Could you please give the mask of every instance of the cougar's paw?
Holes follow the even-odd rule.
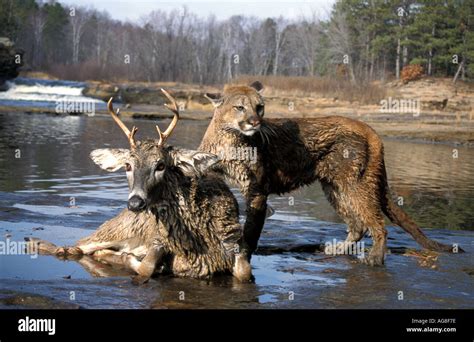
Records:
[[[369,255],[361,259],[362,262],[370,266],[383,266],[384,264],[384,255],[373,254],[369,254]]]

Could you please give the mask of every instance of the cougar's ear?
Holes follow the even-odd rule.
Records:
[[[261,82],[257,81],[256,81],[251,84],[250,85],[251,88],[254,88],[260,95],[263,92],[264,88]]]
[[[171,148],[170,153],[176,167],[180,168],[183,173],[188,176],[198,176],[204,174],[210,167],[219,162],[218,156],[210,153],[203,152],[178,148]]]
[[[207,93],[203,96],[207,99],[212,103],[215,108],[216,108],[223,104],[223,98],[221,94]]]
[[[105,148],[107,149],[99,149],[93,150],[90,154],[91,159],[101,168],[107,171],[112,172],[116,171],[125,166],[125,164],[129,158],[130,154],[130,151],[126,149],[111,149]]]

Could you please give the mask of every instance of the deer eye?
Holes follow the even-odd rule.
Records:
[[[130,172],[132,169],[131,165],[128,163],[127,164],[126,162],[125,167],[126,172]]]
[[[234,109],[238,111],[244,111],[245,109],[245,107],[241,106],[234,106]]]
[[[165,163],[163,162],[158,162],[155,168],[155,171],[163,171],[165,168]]]

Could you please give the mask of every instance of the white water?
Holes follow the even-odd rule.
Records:
[[[63,101],[72,102],[85,102],[104,103],[102,101],[84,96],[82,94],[83,87],[79,86],[63,85],[53,84],[55,85],[48,85],[39,83],[23,84],[17,84],[12,82],[8,82],[9,88],[6,92],[0,92],[0,101],[4,100],[9,101],[30,101],[53,102]]]

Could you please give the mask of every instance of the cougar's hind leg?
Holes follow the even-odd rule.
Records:
[[[340,196],[333,186],[329,183],[321,182],[322,188],[328,200],[336,212],[347,225],[347,236],[344,242],[343,242],[337,246],[330,244],[325,248],[325,253],[334,255],[337,254],[342,254],[346,251],[352,251],[352,245],[360,240],[364,237],[365,231],[363,225],[353,211],[350,204],[347,203],[347,198],[344,196]]]
[[[384,226],[384,221],[380,203],[377,202],[371,203],[366,199],[372,197],[367,195],[371,188],[363,189],[356,189],[351,191],[347,191],[341,195],[336,191],[332,185],[323,183],[323,189],[328,199],[340,217],[344,220],[348,227],[348,234],[343,246],[345,251],[349,251],[359,253],[364,251],[354,251],[354,249],[348,249],[355,243],[359,241],[363,238],[367,231],[371,234],[373,241],[373,245],[368,255],[363,257],[362,261],[370,266],[383,265],[386,250],[387,232]],[[326,248],[326,253],[334,253],[334,250]]]
[[[369,252],[369,253],[363,260],[363,262],[371,266],[380,266],[384,264],[384,262],[387,246],[387,230],[385,229],[383,216],[379,218],[365,223],[372,237],[373,243],[372,247]]]
[[[362,191],[352,192],[348,197],[347,195],[349,206],[345,209],[349,211],[349,215],[358,223],[354,227],[355,229],[349,231],[348,239],[358,238],[362,238],[368,230],[372,238],[373,242],[372,247],[367,255],[361,260],[365,263],[371,266],[379,266],[384,264],[385,255],[387,246],[387,233],[384,222],[384,217],[381,208],[381,204],[376,200],[369,200],[371,197],[368,191]]]
[[[356,255],[361,252],[355,249],[355,244],[363,238],[365,234],[365,230],[361,224],[355,220],[351,218],[344,217],[343,215],[339,214],[344,221],[347,225],[347,235],[345,240],[341,242],[336,246],[332,244],[327,245],[325,249],[325,253],[330,255],[343,254],[347,254]]]

